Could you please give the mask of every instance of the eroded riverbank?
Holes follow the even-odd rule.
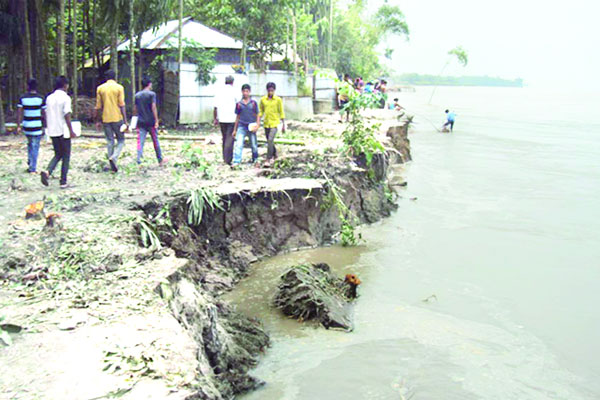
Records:
[[[49,206],[63,213],[63,229],[50,231],[5,212],[3,267],[3,312],[9,322],[26,328],[2,354],[3,392],[17,398],[55,398],[60,395],[73,398],[90,398],[122,392],[124,398],[227,398],[261,384],[246,373],[256,362],[258,354],[268,345],[268,338],[260,324],[236,313],[216,297],[236,284],[254,260],[299,248],[313,247],[332,241],[341,228],[340,212],[331,195],[334,186],[358,223],[370,223],[386,216],[395,208],[388,179],[388,166],[406,160],[410,154],[406,136],[408,125],[392,130],[391,139],[385,137],[393,113],[374,116],[384,122],[379,138],[387,144],[386,155],[374,163],[374,173],[338,153],[336,131],[340,125],[326,121],[298,123],[296,134],[310,144],[304,148],[288,148],[274,169],[246,169],[237,173],[219,169],[210,179],[200,166],[185,165],[190,156],[183,147],[174,163],[184,166],[165,171],[151,168],[113,176],[102,172],[102,164],[94,155],[83,160],[86,186],[75,193],[49,193],[29,188],[33,183],[7,171],[7,183],[15,194],[4,207],[46,194]],[[190,217],[190,202],[199,201],[204,213]],[[81,141],[86,153],[99,153],[96,142]],[[154,248],[143,248],[139,235],[142,231]],[[81,382],[74,386],[65,383],[75,377]],[[56,358],[61,358],[61,368],[53,369]],[[209,207],[210,199],[218,201],[219,207]],[[210,148],[201,148],[201,154],[210,153]]]

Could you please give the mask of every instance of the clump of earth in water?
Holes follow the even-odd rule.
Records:
[[[282,310],[284,314],[302,321],[309,320],[316,320],[326,328],[335,328],[349,331],[353,330],[351,303],[357,295],[356,290],[361,281],[354,275],[350,274],[343,279],[336,277],[331,271],[329,265],[322,263],[317,264],[303,264],[290,267],[281,277],[281,281],[278,286],[273,305]]]

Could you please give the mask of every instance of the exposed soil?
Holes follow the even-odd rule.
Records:
[[[156,165],[151,144],[147,146],[143,166],[135,165],[135,140],[128,139],[118,174],[108,173],[103,140],[74,139],[70,178],[74,188],[61,191],[55,179],[47,189],[39,184],[39,176],[26,174],[26,148],[22,138],[7,137],[0,139],[0,237],[1,315],[9,323],[24,327],[21,333],[12,335],[13,344],[0,350],[0,397],[13,399],[106,398],[119,394],[125,399],[179,398],[224,399],[263,384],[247,374],[269,343],[260,323],[239,315],[217,297],[242,278],[253,261],[279,252],[320,245],[334,240],[341,227],[338,208],[330,201],[331,184],[342,189],[344,203],[360,223],[373,222],[389,214],[395,207],[387,181],[374,179],[359,162],[341,155],[339,135],[343,128],[334,114],[306,122],[292,122],[287,137],[306,141],[306,146],[278,146],[281,156],[273,168],[256,168],[248,164],[236,172],[220,163],[220,133],[207,133],[204,142],[163,141],[161,145],[170,165],[164,168]],[[383,121],[380,139],[388,145],[387,155],[380,157],[378,175],[389,176],[388,165],[409,160],[407,126],[392,129],[391,138],[384,137],[390,125],[396,125],[393,112],[381,111],[365,117]],[[200,223],[189,223],[190,189],[210,189],[221,202],[223,209],[206,207]],[[45,220],[25,220],[24,206],[45,199],[45,211],[61,213],[59,227],[45,228]],[[140,237],[141,221],[151,221],[161,248],[145,248]],[[51,155],[50,145],[42,146],[39,167],[46,165]]]

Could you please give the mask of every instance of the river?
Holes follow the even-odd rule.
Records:
[[[354,248],[329,247],[273,257],[253,265],[250,277],[225,297],[243,312],[263,320],[273,343],[253,373],[268,384],[242,399],[462,399],[599,399],[600,395],[600,238],[600,122],[593,117],[600,108],[600,97],[595,93],[561,93],[524,88],[439,88],[431,105],[426,105],[432,88],[418,87],[416,93],[399,93],[400,102],[417,118],[410,136],[414,160],[402,171],[409,185],[400,190],[399,209],[390,218],[362,229],[365,244]],[[270,306],[278,276],[287,266],[304,262],[328,262],[339,275],[356,272],[362,281],[354,310],[355,330],[350,333],[332,331],[286,319]],[[439,134],[432,125],[442,125],[446,106],[458,113],[454,134]]]

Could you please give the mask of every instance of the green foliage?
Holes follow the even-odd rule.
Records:
[[[217,209],[222,210],[224,209],[222,205],[222,198],[210,189],[203,188],[199,188],[190,191],[190,195],[187,201],[188,207],[188,223],[193,226],[198,226],[201,224],[204,212],[207,209],[213,211]]]
[[[356,226],[358,222],[356,216],[352,213],[343,200],[343,193],[345,192],[322,171],[322,173],[327,183],[327,187],[328,191],[321,206],[321,210],[323,211],[335,206],[338,211],[338,215],[341,223],[340,238],[342,246],[357,246],[362,238],[360,234],[356,235]]]
[[[384,147],[375,136],[375,133],[379,127],[379,124],[367,125],[361,116],[360,111],[367,108],[374,108],[378,106],[382,98],[381,93],[365,93],[359,94],[355,91],[352,91],[349,101],[341,111],[343,113],[350,112],[350,121],[342,135],[344,145],[343,150],[345,153],[357,157],[364,153],[367,165],[370,166],[375,152],[384,152]]]
[[[215,82],[215,78],[211,74],[212,69],[215,67],[216,63],[215,57],[218,49],[205,49],[199,42],[185,37],[182,41],[184,62],[189,62],[195,65],[197,69],[197,74],[196,81],[202,85],[207,85]],[[160,76],[164,66],[164,62],[170,59],[175,61],[178,57],[178,46],[176,37],[172,37],[166,42],[167,49],[162,53],[154,58],[150,63],[149,74],[154,82],[160,82]]]
[[[136,220],[136,223],[140,232],[141,241],[144,247],[148,247],[154,250],[161,250],[162,246],[159,238],[157,229],[154,223],[146,218],[142,217],[138,217]]]
[[[375,15],[375,20],[379,28],[384,34],[387,33],[404,36],[408,39],[409,33],[409,29],[404,15],[398,6],[394,6],[387,4],[385,4],[380,7]]]
[[[457,57],[458,61],[463,67],[467,65],[468,63],[468,55],[465,49],[461,46],[458,46],[448,52],[448,55]]]
[[[215,169],[213,163],[209,162],[204,156],[202,149],[193,147],[191,142],[185,142],[182,147],[180,154],[183,160],[175,163],[175,166],[182,167],[189,169],[193,169],[197,170],[201,172],[205,178],[210,179],[213,175]]]

